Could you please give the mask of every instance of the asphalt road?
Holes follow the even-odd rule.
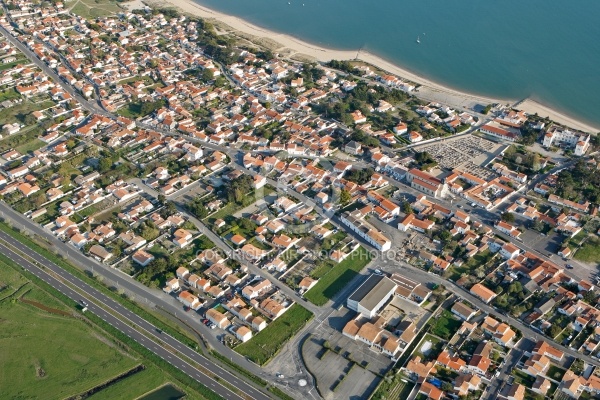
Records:
[[[269,399],[269,397],[228,372],[217,366],[207,359],[166,333],[162,332],[155,326],[110,298],[53,263],[24,245],[4,232],[0,232],[0,252],[12,260],[77,302],[85,301],[89,304],[88,309],[124,333],[185,373],[226,399],[242,399],[239,396],[204,374],[181,358],[176,354],[170,352],[148,338],[155,337],[177,351],[197,363],[202,367],[233,385],[250,397],[257,400]],[[5,243],[26,254],[37,263],[58,276],[63,280],[87,294],[85,297],[18,254],[6,246]],[[96,306],[96,302],[102,304],[120,315],[127,323],[106,312],[103,308]],[[143,330],[143,334],[130,327],[135,326]]]

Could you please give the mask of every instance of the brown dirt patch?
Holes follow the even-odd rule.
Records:
[[[53,314],[70,317],[72,314],[68,312],[61,310],[60,310],[45,306],[45,305],[38,302],[21,298],[20,297],[20,301],[27,304],[31,305],[37,308],[50,313]]]

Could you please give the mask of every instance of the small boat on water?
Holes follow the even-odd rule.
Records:
[[[416,43],[419,44],[420,44],[420,37],[418,36],[416,40]]]

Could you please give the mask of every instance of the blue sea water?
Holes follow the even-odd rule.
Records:
[[[326,47],[347,50],[362,48],[422,76],[463,91],[505,99],[518,100],[529,97],[555,109],[600,127],[600,0],[318,0],[196,0],[199,4],[224,13],[237,16],[257,25]],[[415,43],[419,35],[421,44]]]

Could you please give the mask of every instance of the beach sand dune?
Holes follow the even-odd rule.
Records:
[[[328,49],[306,42],[285,34],[274,32],[252,24],[240,18],[215,11],[202,6],[191,0],[141,0],[151,7],[163,7],[171,5],[186,13],[217,22],[219,29],[235,34],[258,45],[262,44],[271,50],[277,52],[286,57],[301,60],[313,60],[323,62],[334,60],[359,60],[372,65],[382,70],[412,82],[420,85],[417,95],[425,100],[439,102],[457,109],[470,109],[476,105],[485,105],[495,103],[514,105],[517,99],[496,99],[468,93],[453,89],[422,77],[415,73],[391,63],[380,57],[364,51],[349,51]],[[545,106],[538,102],[529,99],[518,103],[519,108],[532,114],[536,113],[543,117],[547,116],[556,122],[573,128],[595,133],[600,131],[600,128],[594,127]]]

